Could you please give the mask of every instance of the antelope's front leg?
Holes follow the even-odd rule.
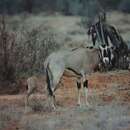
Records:
[[[85,96],[85,100],[86,106],[90,106],[89,102],[88,101],[88,80],[86,78],[85,81],[83,83],[84,90]]]
[[[81,107],[81,81],[78,80],[77,83],[78,95],[78,100],[77,105]]]

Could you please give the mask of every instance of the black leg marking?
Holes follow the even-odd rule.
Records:
[[[83,84],[84,87],[88,88],[88,80],[85,80]]]
[[[80,89],[81,89],[81,82],[79,81],[77,81],[77,88]]]

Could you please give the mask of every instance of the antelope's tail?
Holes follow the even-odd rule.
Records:
[[[53,96],[52,85],[51,81],[52,82],[51,76],[51,72],[49,66],[49,64],[48,64],[45,69],[46,69],[46,78],[47,86],[48,94],[51,96]]]

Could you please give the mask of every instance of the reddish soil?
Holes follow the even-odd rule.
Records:
[[[88,78],[89,80],[89,93],[90,91],[89,98],[89,102],[93,104],[97,103],[98,104],[103,105],[112,103],[113,101],[122,103],[123,104],[129,104],[130,100],[130,72],[126,71],[120,71],[118,72],[114,71],[116,72],[100,73],[95,73]],[[77,101],[76,97],[77,93],[77,90],[75,80],[76,79],[72,78],[63,77],[62,79],[62,83],[65,85],[60,85],[59,89],[57,89],[56,93],[56,97],[57,103],[60,107],[69,108],[74,108],[76,105]],[[26,94],[19,94],[15,95],[6,95],[0,96],[0,110],[1,112],[5,112],[5,109],[2,108],[6,108],[8,112],[7,106],[8,107],[12,106],[14,107],[15,112],[16,111],[15,109],[18,108],[20,109],[19,112],[22,116],[24,109],[24,95]],[[34,94],[36,94],[33,98],[33,99],[36,98],[36,100],[40,100],[42,101],[46,99],[45,92],[45,78],[43,77],[38,77],[37,84],[38,82],[38,91]],[[12,119],[14,118],[12,116],[3,130],[18,130],[20,127],[19,122],[19,118]],[[27,93],[25,92],[26,88],[26,80],[21,80],[23,85],[19,91],[21,93]],[[29,100],[32,101],[32,98]],[[130,110],[128,113],[130,114]]]

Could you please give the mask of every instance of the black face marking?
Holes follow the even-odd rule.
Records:
[[[107,57],[107,52],[105,48],[103,51],[103,57]]]
[[[88,80],[85,80],[83,84],[84,87],[88,88]]]

